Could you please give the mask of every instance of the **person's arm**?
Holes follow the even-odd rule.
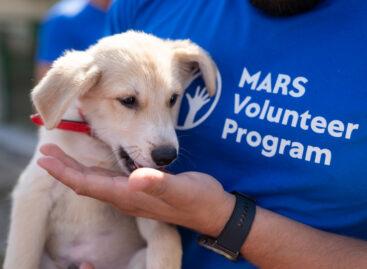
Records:
[[[131,215],[151,218],[183,226],[204,234],[216,237],[223,228],[233,211],[235,200],[234,196],[224,190],[219,182],[209,175],[195,172],[191,172],[174,175],[147,168],[142,168],[135,171],[127,178],[102,169],[85,167],[68,156],[54,145],[46,145],[41,148],[41,152],[47,156],[38,160],[39,165],[45,169],[53,176],[71,188],[79,194],[89,196],[112,204],[126,213]],[[367,242],[318,230],[294,221],[265,209],[258,207],[254,222],[248,237],[240,251],[246,259],[261,268],[367,268]]]
[[[367,268],[367,242],[318,230],[294,221],[275,213],[259,207],[250,233],[246,241],[241,250],[242,255],[260,268],[269,268],[273,269],[280,268],[331,268],[335,269],[340,268]]]

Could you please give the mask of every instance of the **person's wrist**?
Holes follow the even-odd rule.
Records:
[[[240,257],[241,250],[250,232],[256,213],[256,206],[255,202],[251,197],[235,191],[233,193],[235,197],[235,204],[231,211],[231,214],[223,227],[223,219],[220,219],[220,222],[217,222],[216,228],[211,233],[203,234],[198,237],[197,242],[199,245],[223,256],[230,260],[235,261]],[[229,206],[222,207],[227,207],[227,213]]]
[[[211,215],[209,215],[208,224],[204,228],[202,232],[204,234],[215,238],[218,237],[228,221],[234,209],[236,201],[236,197],[232,194],[227,192],[224,192],[223,199],[220,199],[222,200],[218,202],[218,204],[213,206],[213,210],[210,211]]]

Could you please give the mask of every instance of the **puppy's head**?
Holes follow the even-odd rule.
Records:
[[[169,164],[177,157],[178,143],[174,128],[179,108],[180,99],[185,89],[197,72],[201,72],[208,91],[212,96],[215,92],[216,74],[216,66],[206,52],[198,46],[186,40],[173,41],[160,39],[147,34],[134,32],[128,32],[103,39],[85,52],[75,51],[68,52],[54,63],[52,68],[36,87],[32,91],[33,103],[43,119],[48,130],[56,127],[71,104],[78,99],[82,112],[91,126],[93,134],[110,146],[115,153],[123,170],[128,173],[141,166],[150,167],[161,167]]]

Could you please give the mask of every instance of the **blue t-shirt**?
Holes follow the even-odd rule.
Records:
[[[37,58],[37,62],[43,62],[50,63],[63,54],[65,50],[75,49],[76,50],[82,50],[86,49],[104,35],[105,29],[106,12],[103,10],[91,4],[86,0],[63,0],[51,8],[45,18],[42,24],[39,39]]]
[[[186,92],[202,107],[198,112],[190,111],[187,95],[183,97],[181,112],[177,127],[181,145],[184,149],[180,158],[172,168],[177,172],[193,170],[207,173],[219,180],[228,191],[237,190],[256,198],[258,205],[300,222],[322,230],[367,240],[367,19],[367,2],[358,0],[326,0],[313,11],[292,17],[284,18],[267,17],[244,0],[174,0],[151,1],[145,0],[123,0],[114,2],[109,15],[110,34],[123,32],[129,29],[145,31],[163,38],[179,39],[188,38],[202,46],[210,53],[218,65],[217,94],[207,102],[201,93],[203,87],[201,79],[196,79]],[[189,269],[205,269],[253,268],[245,260],[235,264],[212,252],[198,246],[195,241],[196,234],[183,229],[184,260],[183,267]]]

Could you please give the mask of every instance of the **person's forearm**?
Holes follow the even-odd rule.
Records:
[[[241,250],[242,255],[251,262],[261,268],[331,268],[367,268],[367,242],[333,234],[314,229],[310,227],[296,222],[264,209],[257,207],[257,213],[252,228],[246,241]]]

